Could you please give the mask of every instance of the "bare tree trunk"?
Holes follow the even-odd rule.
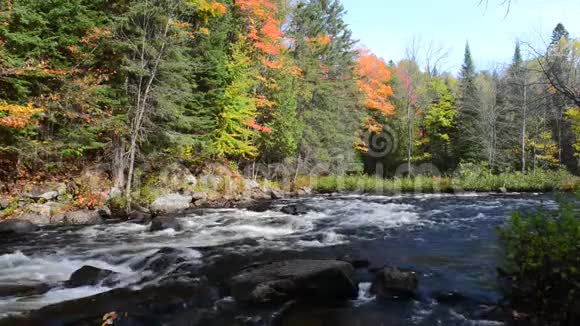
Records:
[[[126,202],[126,210],[128,214],[131,210],[132,204],[132,195],[131,197],[133,178],[134,174],[135,160],[139,138],[142,131],[142,127],[145,116],[149,107],[149,98],[154,80],[156,79],[160,62],[163,57],[170,25],[171,19],[168,19],[165,25],[163,34],[161,36],[164,41],[162,43],[156,58],[154,60],[152,69],[150,69],[145,86],[145,73],[141,72],[139,77],[139,81],[135,116],[132,123],[130,149],[129,147],[128,168],[127,181],[125,190]],[[147,64],[145,57],[146,53],[147,35],[149,23],[149,17],[147,16],[144,28],[146,32],[143,37],[140,52],[141,69],[145,71]]]
[[[412,150],[412,140],[413,142],[412,131],[411,110],[411,106],[409,102],[407,104],[407,116],[408,138],[408,146],[407,161],[408,177],[410,178],[412,174],[412,166],[411,162]]]
[[[527,106],[527,70],[524,73],[523,93],[522,118],[522,122],[521,145],[521,156],[522,172],[525,173],[526,169],[526,161],[525,154],[526,148],[525,144],[526,136],[526,128]]]
[[[125,144],[123,139],[118,136],[113,136],[113,153],[112,170],[113,184],[114,188],[119,189],[123,189],[125,182],[125,176],[126,160],[124,156],[125,148]]]

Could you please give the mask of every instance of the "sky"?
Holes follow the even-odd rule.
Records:
[[[562,22],[572,36],[580,36],[580,0],[512,0],[510,11],[506,17],[506,7],[499,5],[504,0],[489,0],[487,8],[478,5],[480,0],[341,0],[347,12],[345,19],[353,33],[354,38],[359,40],[360,44],[386,60],[397,61],[405,57],[405,50],[414,38],[425,48],[432,44],[449,50],[449,55],[443,69],[455,73],[461,66],[466,41],[468,40],[477,69],[485,70],[510,62],[513,55],[516,39],[528,43],[536,49],[545,48],[544,43],[549,42],[552,31],[558,22]],[[523,44],[522,50],[530,49]]]

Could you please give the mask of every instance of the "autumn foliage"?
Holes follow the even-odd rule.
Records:
[[[22,129],[26,127],[31,124],[32,118],[34,115],[43,111],[43,109],[34,108],[33,104],[29,104],[26,106],[22,106],[13,104],[9,104],[0,102],[0,126],[15,129]]]
[[[365,51],[360,54],[355,72],[358,76],[358,85],[360,90],[364,97],[364,104],[367,109],[377,111],[384,116],[389,116],[394,114],[394,107],[389,98],[394,95],[393,90],[389,84],[391,77],[391,73],[385,62],[381,59],[374,55]],[[371,125],[375,125],[373,122]]]

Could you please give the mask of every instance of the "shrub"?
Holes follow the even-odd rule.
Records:
[[[506,226],[499,230],[501,241],[505,249],[505,274],[507,282],[507,296],[516,310],[524,312],[534,317],[544,325],[571,325],[580,318],[580,243],[580,191],[573,200],[565,200],[559,199],[559,209],[555,211],[542,210],[528,213],[515,212]]]

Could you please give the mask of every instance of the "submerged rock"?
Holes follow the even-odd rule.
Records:
[[[249,267],[230,279],[229,284],[233,296],[238,302],[247,303],[279,303],[301,298],[314,299],[335,299],[342,300],[357,297],[358,291],[357,286],[353,280],[354,270],[348,262],[329,260],[291,260]]]
[[[175,193],[158,197],[151,205],[151,210],[154,215],[162,215],[182,212],[190,207],[192,203],[192,197]]]
[[[65,284],[68,287],[95,286],[102,282],[106,285],[112,285],[116,282],[113,282],[109,277],[119,274],[113,271],[85,265],[73,273],[70,278]],[[107,283],[107,278],[109,280]]]
[[[172,229],[176,231],[182,231],[182,226],[175,217],[162,216],[164,217],[157,217],[153,219],[151,224],[150,231],[153,232],[160,231],[168,229]]]
[[[379,297],[388,299],[397,297],[408,298],[415,296],[418,284],[418,280],[414,271],[400,269],[395,267],[385,267],[377,272],[373,283],[371,287],[371,292]]]
[[[23,234],[33,232],[37,230],[38,226],[29,221],[25,220],[20,220],[14,219],[12,220],[7,220],[0,223],[0,234]]]
[[[0,285],[0,297],[21,296],[39,295],[47,292],[50,290],[50,286],[47,284],[42,283],[38,284],[20,284]]]
[[[299,204],[293,204],[285,206],[281,208],[281,212],[291,215],[302,215],[307,214],[310,209],[309,207],[303,204],[297,203]]]

